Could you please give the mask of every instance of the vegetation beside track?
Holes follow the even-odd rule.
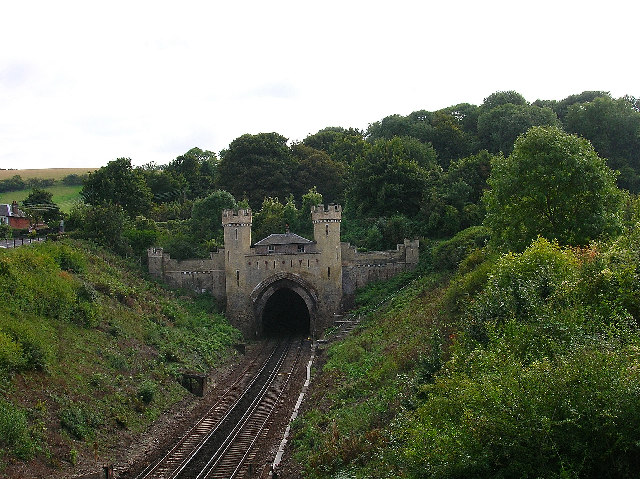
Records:
[[[4,293],[0,308],[0,470],[10,470],[14,462],[27,462],[35,469],[52,471],[73,465],[86,458],[106,458],[122,433],[135,434],[142,431],[170,406],[188,394],[178,383],[184,370],[205,372],[219,365],[235,354],[229,347],[241,337],[217,310],[211,296],[190,297],[186,294],[179,296],[146,279],[138,267],[102,249],[85,242],[66,240],[0,251],[0,288]]]

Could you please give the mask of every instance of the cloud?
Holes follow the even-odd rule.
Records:
[[[283,99],[292,99],[298,97],[298,89],[292,84],[288,82],[269,82],[261,84],[250,90],[245,94],[240,96],[251,97]]]
[[[35,75],[35,70],[34,66],[28,63],[19,61],[14,61],[1,68],[0,66],[0,85],[10,89],[17,88],[28,84]]]

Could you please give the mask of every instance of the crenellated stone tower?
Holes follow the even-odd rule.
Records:
[[[222,211],[222,223],[224,231],[224,256],[226,287],[226,310],[228,318],[233,318],[233,322],[239,324],[247,324],[252,322],[252,313],[250,299],[247,293],[253,286],[249,284],[249,279],[247,273],[246,257],[251,253],[251,241],[252,211],[249,209],[229,210]]]
[[[331,204],[326,207],[322,205],[312,207],[311,215],[314,228],[314,240],[320,253],[320,258],[317,287],[323,304],[323,308],[329,316],[327,322],[335,313],[339,313],[342,296],[342,266],[340,232],[342,210],[340,205]]]

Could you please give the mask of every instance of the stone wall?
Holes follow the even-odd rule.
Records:
[[[148,252],[148,261],[149,273],[154,277],[165,282],[173,288],[180,288],[200,292],[208,291],[214,296],[220,305],[224,307],[226,302],[224,259],[224,250],[210,254],[210,259],[200,259],[178,260],[172,259],[168,253],[164,253],[163,248],[151,248]]]
[[[342,309],[348,309],[353,307],[356,290],[372,282],[388,279],[402,272],[414,269],[417,265],[419,257],[419,240],[405,240],[403,244],[398,244],[395,250],[367,252],[360,252],[354,247],[348,243],[342,243]]]

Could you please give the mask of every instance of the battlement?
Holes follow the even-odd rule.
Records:
[[[252,225],[252,213],[251,209],[247,208],[248,209],[242,209],[236,210],[230,209],[226,209],[222,211],[222,222],[223,226],[231,225],[242,226]]]
[[[312,220],[313,223],[326,222],[341,222],[341,205],[330,204],[328,205],[323,205],[313,206],[311,210]]]

